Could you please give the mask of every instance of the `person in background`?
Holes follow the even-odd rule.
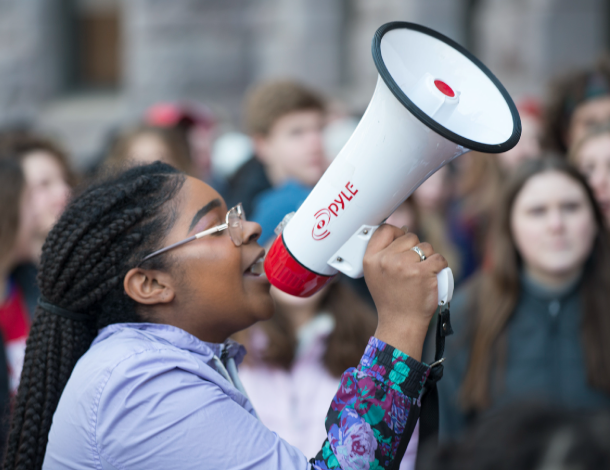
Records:
[[[565,154],[570,146],[575,144],[591,127],[610,120],[610,57],[604,56],[598,62],[595,67],[587,70],[581,70],[555,80],[550,87],[550,95],[544,112],[543,149],[558,152]]]
[[[40,135],[24,130],[14,130],[0,133],[0,160],[3,166],[3,176],[6,180],[0,189],[5,191],[2,206],[4,224],[7,220],[15,232],[14,237],[8,235],[1,241],[5,253],[0,261],[3,266],[0,276],[1,289],[5,292],[5,297],[0,304],[0,327],[8,368],[0,367],[0,407],[2,403],[4,376],[8,377],[10,393],[16,393],[20,378],[27,337],[40,293],[36,280],[42,247],[47,236],[66,206],[75,177],[70,168],[66,154],[55,142]],[[20,188],[18,181],[23,183],[24,187]],[[9,227],[5,233],[13,233]],[[10,211],[18,211],[17,216]]]
[[[573,145],[570,150],[568,155],[570,160],[585,176],[594,193],[598,203],[604,215],[606,228],[610,228],[610,121],[592,129],[580,140]]]
[[[309,298],[294,297],[272,287],[271,292],[277,310],[272,319],[258,324],[236,335],[236,339],[247,347],[248,354],[239,371],[240,377],[256,411],[263,424],[308,455],[314,455],[326,437],[324,419],[328,411],[328,405],[337,391],[341,375],[345,369],[356,366],[366,346],[368,339],[374,332],[376,320],[375,312],[359,299],[356,293],[339,280]]]
[[[168,128],[145,126],[127,129],[117,135],[104,165],[111,168],[118,168],[130,163],[135,164],[151,163],[158,160],[171,165],[183,172],[190,175],[194,175],[194,169],[190,159],[188,145],[179,132]]]
[[[455,436],[473,419],[506,404],[533,397],[564,409],[580,409],[610,406],[610,316],[606,314],[610,299],[610,243],[601,212],[583,176],[563,159],[549,157],[525,162],[509,179],[493,222],[489,246],[491,250],[489,265],[467,285],[457,291],[451,303],[452,322],[456,334],[447,339],[446,358],[443,380],[439,382],[440,432],[443,437]]]
[[[16,192],[10,200],[13,207],[19,209],[19,223],[16,237],[10,248],[10,257],[7,261],[10,267],[9,277],[3,281],[5,288],[10,290],[10,295],[4,311],[2,327],[9,366],[8,371],[12,393],[16,392],[30,323],[33,319],[40,292],[36,280],[42,247],[46,237],[65,208],[71,189],[75,182],[75,177],[70,168],[66,154],[58,145],[43,136],[24,130],[13,130],[0,133],[0,160],[19,166],[25,186],[21,200]],[[4,368],[0,368],[0,374],[7,374]]]
[[[531,97],[517,102],[517,109],[519,113],[521,121],[522,129],[520,140],[515,147],[508,151],[497,155],[489,155],[489,158],[497,158],[504,173],[512,171],[523,161],[529,159],[539,158],[541,151],[542,125],[542,111],[539,102]]]
[[[271,81],[261,83],[250,90],[246,98],[244,110],[244,117],[247,130],[253,141],[255,156],[244,164],[229,181],[229,189],[227,195],[227,204],[242,202],[247,213],[251,214],[263,226],[262,243],[273,235],[273,230],[286,213],[283,207],[274,208],[270,211],[265,210],[265,200],[261,193],[272,188],[281,188],[288,206],[299,205],[324,172],[328,164],[324,151],[323,132],[325,121],[325,102],[317,93],[298,83],[291,81]],[[278,214],[283,213],[280,218],[276,220]]]
[[[3,164],[4,178],[15,178],[15,184],[2,183],[6,190],[2,205],[5,212],[18,211],[18,215],[3,215],[3,222],[9,220],[15,232],[14,238],[8,237],[2,241],[2,248],[7,250],[1,261],[4,267],[0,282],[6,294],[0,309],[0,326],[9,369],[0,368],[0,376],[8,373],[10,393],[16,393],[24,357],[26,339],[40,293],[36,282],[37,270],[44,241],[66,206],[75,177],[70,168],[66,154],[55,142],[40,135],[25,130],[16,130],[0,134],[0,160]],[[19,180],[23,182],[23,189],[18,185]]]
[[[33,235],[34,221],[24,209],[29,203],[30,194],[27,190],[25,179],[19,162],[10,158],[0,158],[0,456],[3,455],[8,429],[7,422],[11,394],[16,393],[24,357],[27,337],[31,321],[22,289],[11,274],[19,259],[16,247],[19,237],[29,237]]]
[[[0,135],[0,152],[4,158],[12,158],[18,161],[23,171],[27,187],[30,194],[29,203],[24,212],[35,219],[35,227],[32,237],[18,237],[16,249],[20,263],[38,263],[43,244],[49,232],[67,204],[71,189],[76,184],[76,178],[70,167],[66,153],[53,141],[43,136],[34,133],[23,131],[14,131]]]

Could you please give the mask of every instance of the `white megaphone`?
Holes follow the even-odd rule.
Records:
[[[373,232],[401,203],[431,175],[450,161],[470,150],[492,153],[505,152],[516,145],[521,135],[521,122],[514,103],[501,83],[479,60],[458,44],[441,34],[423,26],[405,22],[391,22],[377,29],[372,46],[373,56],[379,75],[373,98],[354,133],[302,205],[289,221],[284,221],[283,230],[269,250],[264,266],[269,281],[280,290],[296,296],[307,297],[318,291],[340,271],[351,277],[361,277],[364,252]],[[453,277],[448,267],[439,274],[439,304],[449,303],[453,292]]]

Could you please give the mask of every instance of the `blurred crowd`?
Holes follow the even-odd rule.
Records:
[[[441,449],[427,452],[425,443],[419,443],[417,428],[400,468],[537,468],[610,468],[610,314],[610,142],[610,62],[603,59],[593,67],[560,77],[550,86],[547,99],[526,98],[517,102],[523,130],[519,145],[502,155],[469,152],[435,173],[392,213],[387,222],[411,230],[445,256],[456,278],[456,292],[450,308],[455,335],[448,338],[444,377],[439,383]],[[148,109],[139,122],[118,130],[99,153],[104,157],[83,174],[74,174],[62,144],[27,127],[0,129],[0,407],[3,411],[0,439],[4,441],[11,397],[17,390],[29,328],[39,294],[35,279],[44,240],[71,197],[98,175],[159,159],[212,185],[224,198],[229,207],[241,202],[249,219],[262,225],[261,244],[267,247],[274,241],[274,230],[286,214],[297,210],[352,133],[359,120],[339,103],[301,84],[286,80],[263,82],[252,87],[243,103],[243,132],[221,132],[216,116],[202,104],[185,102],[160,103]],[[324,419],[344,369],[356,366],[376,325],[375,308],[364,281],[339,278],[310,299],[295,298],[271,288],[277,306],[275,317],[236,335],[249,352],[239,374],[262,422],[311,457],[325,438]],[[431,362],[435,338],[430,334],[423,360]]]

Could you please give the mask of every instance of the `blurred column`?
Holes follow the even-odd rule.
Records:
[[[526,94],[542,95],[550,78],[576,68],[590,65],[605,50],[607,22],[606,0],[480,0],[473,22],[475,28],[473,32],[477,55],[498,77],[515,97]]]
[[[124,0],[123,31],[124,44],[123,65],[125,90],[134,113],[138,113],[147,106],[157,101],[166,100],[192,99],[232,106],[248,83],[246,9],[242,0]]]
[[[0,5],[0,124],[16,122],[28,122],[34,119],[41,104],[62,87],[62,78],[60,35],[61,30],[58,19],[58,0],[1,0]]]
[[[344,28],[344,0],[259,0],[251,3],[253,46],[251,64],[254,80],[260,80],[269,78],[286,77],[297,79],[328,91],[334,91],[341,83],[342,66],[344,62],[342,55],[342,44]]]

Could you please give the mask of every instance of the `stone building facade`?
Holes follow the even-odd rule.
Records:
[[[0,0],[0,124],[30,122],[60,136],[77,156],[77,166],[83,167],[100,146],[108,131],[119,124],[136,120],[147,106],[161,100],[193,99],[209,104],[230,126],[239,127],[240,103],[247,86],[259,80],[272,77],[294,77],[344,101],[352,110],[363,111],[371,95],[377,75],[369,52],[373,32],[384,22],[395,20],[411,21],[435,28],[473,51],[504,83],[513,96],[542,96],[549,78],[573,68],[589,65],[607,48],[608,0]]]

